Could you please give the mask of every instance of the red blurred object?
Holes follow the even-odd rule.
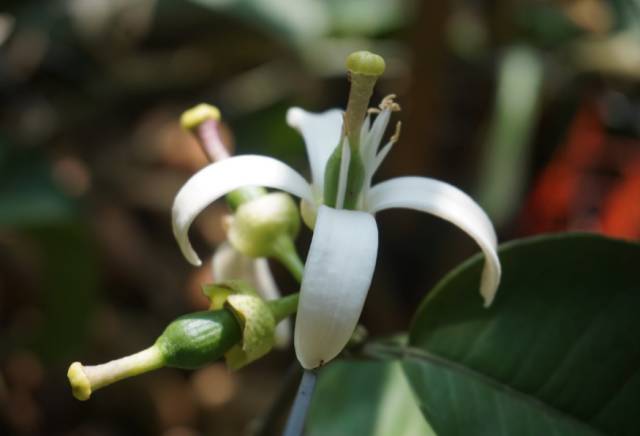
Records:
[[[570,126],[566,141],[558,150],[552,160],[540,174],[525,204],[520,221],[520,233],[527,234],[573,230],[591,231],[622,238],[640,240],[640,140],[608,134],[603,120],[602,109],[596,99],[589,98],[581,105]]]

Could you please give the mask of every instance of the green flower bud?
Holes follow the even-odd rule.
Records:
[[[278,251],[284,240],[291,241],[298,233],[300,226],[300,216],[295,203],[289,195],[281,193],[271,193],[240,205],[237,209],[230,226],[228,235],[230,243],[240,252],[251,257],[276,257]]]
[[[231,209],[235,211],[239,206],[243,204],[251,201],[267,194],[268,192],[264,187],[245,187],[237,189],[233,191],[226,195],[226,200]]]

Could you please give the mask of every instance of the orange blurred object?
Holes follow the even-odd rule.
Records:
[[[640,140],[611,134],[606,129],[599,101],[589,97],[581,104],[568,131],[566,142],[559,147],[551,161],[540,174],[525,204],[520,221],[520,233],[532,234],[573,230],[599,232],[610,236],[635,240],[640,239]]]

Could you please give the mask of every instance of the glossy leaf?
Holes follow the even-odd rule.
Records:
[[[534,238],[504,245],[499,253],[505,273],[494,304],[488,311],[482,308],[477,295],[477,285],[483,258],[477,256],[456,269],[437,285],[418,310],[410,334],[410,347],[404,366],[426,416],[439,435],[592,435],[638,435],[637,415],[640,398],[640,319],[640,279],[638,272],[640,245],[584,234],[567,234]]]
[[[428,436],[435,435],[421,414],[405,378],[399,363],[391,361],[336,361],[320,370],[318,383],[309,414],[307,436],[354,435],[385,436],[410,436],[417,435]]]

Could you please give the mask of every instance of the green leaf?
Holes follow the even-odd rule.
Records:
[[[505,274],[494,304],[488,311],[482,308],[477,289],[483,258],[477,256],[456,269],[441,281],[418,309],[410,334],[410,346],[421,350],[409,354],[404,361],[404,368],[415,391],[420,399],[420,406],[439,436],[462,435],[638,435],[637,415],[640,403],[640,279],[638,272],[640,245],[584,234],[567,234],[533,238],[504,245],[499,252]]]
[[[309,0],[300,0],[293,2],[285,0],[190,0],[194,3],[214,11],[233,15],[254,25],[262,27],[269,31],[291,39],[307,38],[320,36],[326,32],[328,25],[328,18],[326,8],[322,3]]]
[[[429,436],[434,434],[416,406],[415,399],[409,387],[398,362],[390,361],[337,361],[320,370],[318,384],[310,409],[307,436],[350,435],[387,436],[409,436],[418,435]]]

